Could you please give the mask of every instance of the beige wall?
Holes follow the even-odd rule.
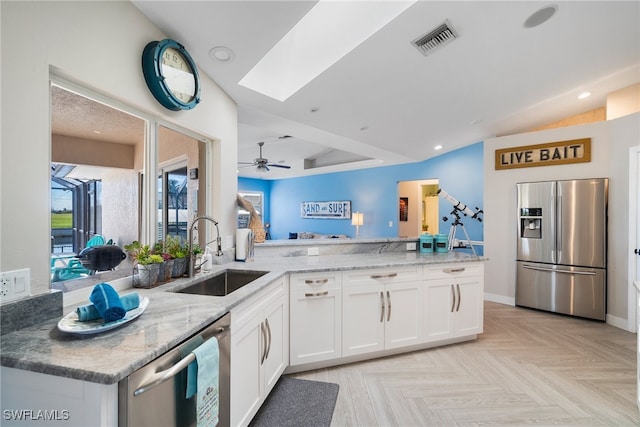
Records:
[[[135,147],[131,145],[112,143],[107,142],[83,139],[59,135],[52,135],[51,144],[51,161],[56,162],[97,166],[133,169],[134,165],[134,153]]]
[[[607,121],[640,111],[640,83],[638,83],[611,93],[607,95]]]

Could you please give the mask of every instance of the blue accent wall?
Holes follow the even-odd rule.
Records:
[[[352,210],[364,213],[365,225],[360,228],[360,238],[398,237],[398,181],[438,179],[440,187],[451,196],[475,211],[477,207],[482,209],[483,197],[483,142],[475,144],[420,162],[350,171],[276,180],[263,180],[240,178],[238,183],[239,191],[262,191],[265,195],[265,221],[271,224],[271,239],[288,239],[290,232],[313,232],[325,234],[344,234],[354,237],[355,229],[350,220],[328,219],[305,219],[300,217],[300,203],[304,201],[327,201],[348,200],[352,201]],[[462,221],[471,240],[483,241],[483,230],[482,223],[473,219],[462,217]],[[453,206],[442,198],[439,204],[441,217],[450,217]],[[441,219],[439,229],[446,234],[450,228],[451,220],[446,222]],[[463,238],[463,233],[458,231],[457,238]],[[388,226],[389,221],[393,221],[393,227]]]

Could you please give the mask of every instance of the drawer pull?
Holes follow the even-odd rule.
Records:
[[[304,293],[305,297],[314,297],[327,296],[329,292],[327,291],[322,291],[324,292],[312,293]]]
[[[320,285],[328,283],[329,279],[327,278],[323,278],[325,279],[307,279],[305,280],[305,284],[312,285]]]
[[[465,270],[465,268],[463,267],[461,268],[456,268],[444,269],[443,272],[448,273],[455,273],[464,272]]]
[[[370,277],[373,279],[382,279],[393,278],[397,276],[397,273],[389,273],[391,274],[379,275],[371,275]]]

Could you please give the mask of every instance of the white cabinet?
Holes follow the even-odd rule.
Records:
[[[424,300],[423,327],[422,342],[429,342],[477,334],[483,332],[483,264],[477,264],[424,266],[425,287],[423,296]]]
[[[231,426],[248,425],[251,420],[281,375],[288,363],[288,291],[285,279],[280,279],[231,311]]]
[[[2,413],[1,426],[16,426],[39,425],[68,427],[73,426],[85,426],[108,427],[118,425],[118,383],[108,385],[22,370],[3,366],[0,370],[3,385],[0,389],[0,398]]]
[[[309,363],[341,358],[342,298],[342,272],[319,272],[317,273],[290,274],[290,365],[294,366]]]
[[[343,339],[342,352],[343,356],[350,356],[412,345],[419,342],[420,334],[422,291],[422,272],[420,267],[401,267],[399,268],[358,270],[343,273]]]

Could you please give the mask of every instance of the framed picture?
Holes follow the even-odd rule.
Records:
[[[399,221],[408,221],[408,210],[409,202],[408,197],[400,197],[399,200]]]
[[[325,201],[319,202],[313,201],[315,202],[302,202],[300,206],[300,212],[301,218],[330,219],[351,219],[351,201]]]

